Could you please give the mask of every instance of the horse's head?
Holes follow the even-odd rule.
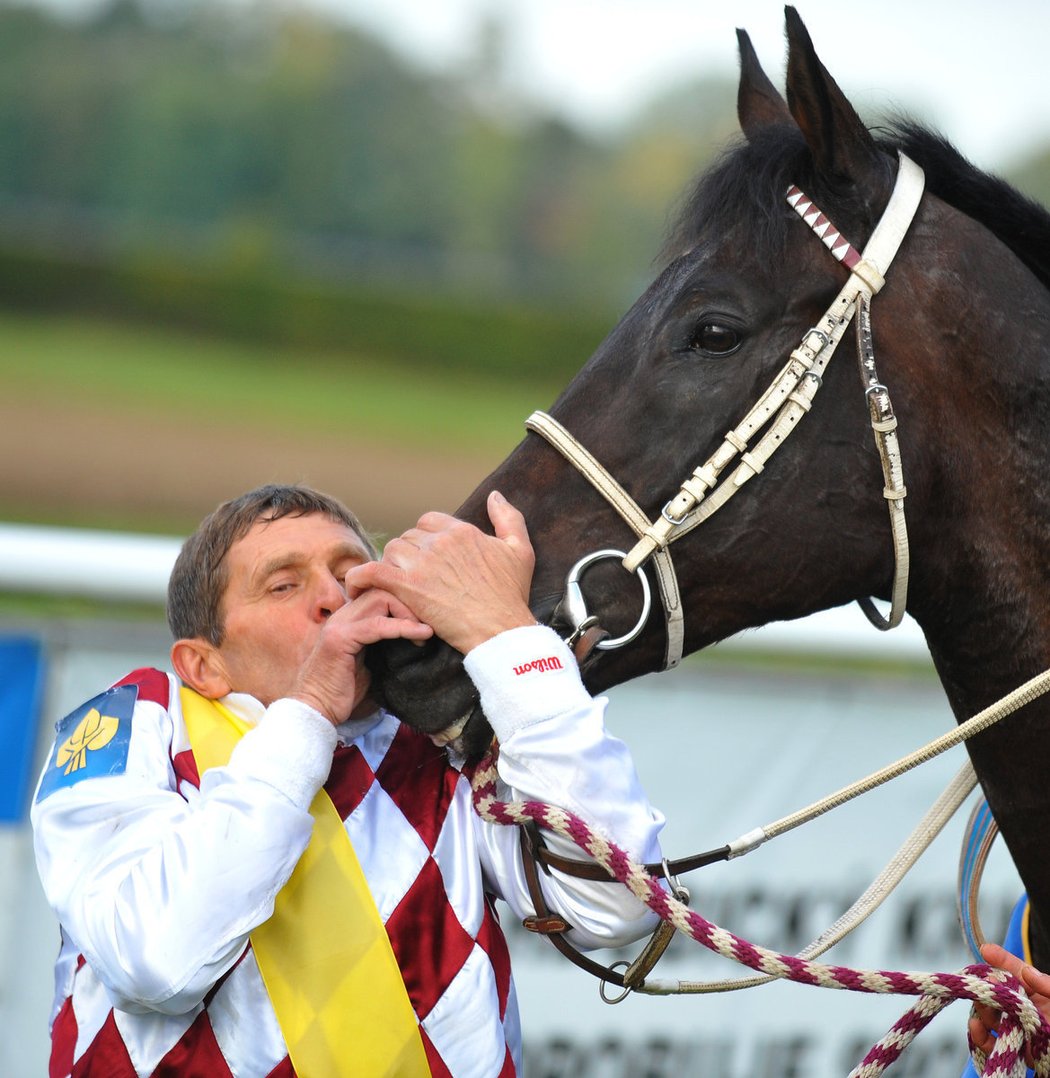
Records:
[[[738,112],[744,139],[699,179],[665,248],[664,268],[553,406],[550,414],[596,457],[651,520],[753,406],[848,277],[785,200],[786,188],[795,183],[823,208],[850,242],[861,248],[878,222],[893,187],[897,164],[875,141],[819,60],[796,12],[787,10],[789,48],[786,103],[762,72],[746,35],[742,33]],[[818,402],[821,420],[801,423],[760,476],[744,486],[725,511],[713,515],[672,549],[686,608],[684,650],[689,653],[743,629],[773,620],[798,617],[869,594],[886,595],[894,570],[881,471],[850,338],[825,374]],[[631,549],[637,536],[586,479],[542,438],[531,433],[461,506],[458,515],[486,529],[485,496],[497,488],[525,514],[538,559],[530,601],[538,619],[558,626],[568,570],[584,555],[601,548]],[[433,734],[470,717],[459,745],[472,755],[484,747],[490,734],[457,656],[439,642],[422,649],[395,643],[369,650],[389,707],[411,724]],[[658,600],[639,638],[620,651],[593,651],[583,671],[592,692],[662,667],[665,642],[664,620]],[[612,559],[588,569],[584,585],[589,608],[613,636],[629,630],[639,617],[639,583]],[[907,270],[893,277],[875,305],[874,332],[881,354],[892,355],[890,311],[906,309],[909,281]],[[914,338],[901,348],[922,348]]]

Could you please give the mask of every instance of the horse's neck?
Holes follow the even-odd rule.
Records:
[[[1046,828],[1050,815],[1050,701],[1046,696],[1026,706],[967,745],[981,785],[1031,902],[1031,944],[1036,964],[1044,969],[1050,967],[1050,860]]]
[[[1029,581],[1029,594],[1016,590],[1008,599],[990,585],[971,587],[972,581],[960,576],[955,596],[929,625],[924,625],[937,668],[956,716],[961,721],[990,705],[1032,677],[1050,667],[1050,587],[1038,573]],[[1050,697],[1050,693],[1027,705],[967,744],[983,790],[1032,902],[1032,942],[1036,963],[1050,968],[1050,851],[1045,829],[1050,822]]]
[[[1050,292],[998,245],[987,252],[981,282],[972,289],[972,307],[992,312],[948,346],[940,335],[919,342],[927,355],[913,366],[920,391],[901,427],[905,449],[910,436],[926,439],[926,458],[916,452],[916,499],[907,499],[912,567],[909,609],[924,629],[950,700],[961,718],[983,707],[1050,664],[1050,445],[1045,434],[1050,424]],[[1016,303],[1006,311],[999,290],[1005,286]]]
[[[923,342],[925,353],[911,358],[927,379],[914,403],[913,430],[927,439],[925,457],[916,454],[916,500],[908,498],[912,575],[908,609],[921,624],[956,719],[967,719],[1050,667],[1050,450],[1045,433],[1050,421],[1050,292],[1000,248],[970,245],[968,254],[985,259],[969,299],[959,297],[959,311],[986,312],[985,318],[969,318],[966,333],[953,337],[949,348],[939,337]],[[1050,968],[1050,790],[1050,697],[1048,693],[974,739],[968,746],[980,782],[1032,901],[1035,958]]]

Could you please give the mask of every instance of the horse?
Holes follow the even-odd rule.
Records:
[[[882,288],[870,303],[867,349],[891,393],[906,489],[891,490],[873,437],[869,399],[884,383],[860,378],[844,347],[810,383],[811,411],[724,508],[669,548],[677,573],[685,655],[770,621],[790,620],[871,596],[891,599],[898,559],[886,512],[906,503],[910,572],[905,609],[922,629],[953,714],[962,722],[1050,664],[1050,214],[1001,180],[977,169],[940,135],[906,119],[870,131],[822,63],[796,10],[787,7],[786,101],[763,72],[747,34],[740,30],[739,139],[694,183],[665,245],[658,275],[557,399],[549,414],[593,455],[651,521],[683,490],[682,477],[723,445],[723,433],[750,409],[802,339],[806,341],[849,275],[784,197],[791,186],[802,191],[856,250],[873,234],[907,160],[923,171],[926,186]],[[538,558],[529,602],[538,621],[560,626],[566,578],[583,554],[608,548],[629,552],[639,533],[546,438],[531,431],[456,512],[463,520],[488,529],[484,496],[495,488],[524,513]],[[1030,939],[1035,963],[1050,967],[1050,859],[1041,824],[1050,811],[1050,699],[1042,697],[967,744],[978,779],[1030,898]],[[492,735],[457,653],[436,641],[422,648],[393,643],[375,649],[369,659],[387,705],[406,722],[432,735],[444,730],[469,758],[485,749]],[[618,650],[592,649],[580,668],[592,693],[660,669],[668,663],[666,622],[656,602],[634,640]],[[627,633],[638,619],[640,581],[609,557],[586,570],[586,602],[608,633]]]

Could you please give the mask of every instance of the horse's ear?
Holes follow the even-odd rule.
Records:
[[[856,181],[868,173],[879,154],[872,136],[854,109],[818,58],[807,30],[795,9],[787,6],[785,15],[789,49],[787,81],[787,100],[790,111],[802,132],[820,172],[833,182]]]
[[[749,139],[758,129],[772,125],[795,124],[786,103],[767,76],[761,66],[748,34],[740,28],[737,32],[741,68],[737,99],[738,120],[742,131]]]

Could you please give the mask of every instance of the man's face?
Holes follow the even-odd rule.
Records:
[[[266,705],[290,694],[303,663],[310,654],[328,617],[347,602],[343,579],[350,568],[372,559],[362,541],[352,529],[319,513],[256,522],[245,536],[233,544],[226,555],[228,582],[221,609],[225,627],[224,643],[217,649],[224,662],[229,683],[234,691],[250,693]],[[368,690],[368,674],[360,654],[357,663],[355,709],[362,701]]]

